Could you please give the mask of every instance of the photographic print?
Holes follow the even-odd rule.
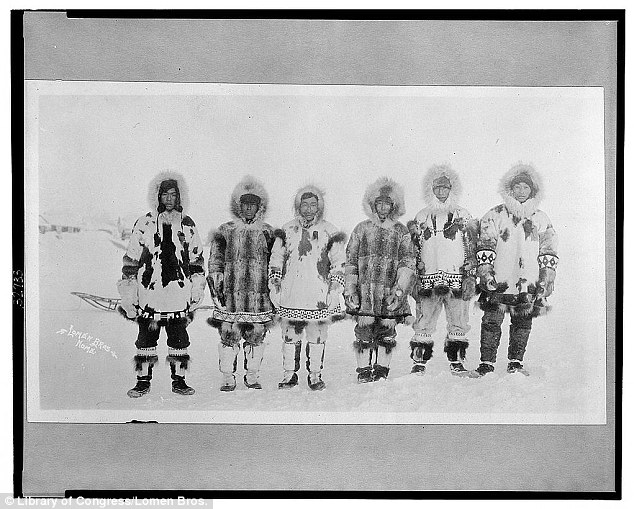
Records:
[[[606,424],[606,343],[604,89],[600,87],[392,86],[53,81],[33,80],[26,83],[26,250],[27,274],[27,417],[29,421],[103,423],[136,420],[185,423],[286,424]]]

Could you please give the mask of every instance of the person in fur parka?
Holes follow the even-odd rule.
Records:
[[[416,302],[416,320],[413,327],[415,333],[410,343],[413,362],[412,373],[424,374],[426,362],[432,357],[433,342],[432,338],[440,312],[444,306],[447,322],[447,333],[444,349],[450,364],[451,373],[459,375],[468,373],[463,364],[468,343],[469,321],[469,302],[476,292],[476,277],[475,247],[477,224],[467,210],[458,204],[462,189],[458,174],[447,165],[435,165],[428,170],[423,180],[423,195],[426,205],[408,225],[417,254],[417,283],[414,295]]]
[[[211,243],[208,270],[208,283],[215,306],[209,323],[218,329],[220,334],[219,353],[219,366],[223,379],[220,390],[224,392],[236,389],[235,375],[241,339],[243,342],[245,375],[244,382],[248,388],[261,389],[259,373],[264,351],[264,337],[272,323],[273,311],[269,296],[268,281],[268,267],[273,238],[273,227],[264,221],[268,206],[268,195],[262,184],[248,175],[235,187],[230,200],[230,209],[234,219],[222,225],[210,234]]]
[[[149,183],[148,200],[151,211],[135,222],[126,252],[123,258],[122,278],[117,285],[121,298],[119,310],[126,318],[137,321],[139,330],[136,345],[138,350],[134,360],[137,377],[137,385],[127,393],[130,397],[137,398],[149,392],[153,368],[157,362],[156,349],[161,327],[165,327],[167,335],[168,356],[166,360],[171,370],[173,392],[184,395],[192,395],[195,391],[184,382],[190,361],[187,349],[190,343],[186,328],[193,318],[193,310],[203,301],[205,288],[204,264],[202,243],[194,222],[185,212],[188,205],[187,187],[183,176],[173,172],[161,172]]]
[[[325,203],[323,190],[313,185],[307,185],[297,191],[294,201],[295,218],[275,232],[276,239],[272,251],[269,270],[270,294],[281,322],[283,340],[283,358],[284,378],[279,384],[279,388],[290,388],[298,384],[297,372],[300,364],[302,334],[306,333],[306,365],[308,372],[308,384],[311,389],[318,390],[326,388],[321,376],[329,323],[334,319],[344,317],[340,305],[340,297],[343,291],[345,255],[345,234],[323,219]]]
[[[382,177],[369,186],[363,198],[363,207],[368,219],[360,223],[354,228],[346,249],[345,282],[344,296],[348,313],[356,317],[355,340],[354,345],[356,349],[358,381],[362,383],[387,378],[393,349],[396,345],[396,325],[403,322],[411,313],[407,298],[414,283],[415,256],[409,231],[397,218],[405,213],[403,188],[388,177]]]
[[[507,371],[527,374],[523,367],[523,359],[532,324],[532,319],[548,310],[547,298],[553,291],[558,260],[557,251],[557,236],[548,216],[538,208],[543,196],[543,184],[537,171],[530,165],[518,163],[509,170],[501,180],[499,191],[505,202],[489,211],[480,221],[480,231],[477,246],[478,273],[482,290],[478,303],[484,312],[481,328],[481,365],[471,374],[477,378],[493,371],[501,335],[501,324],[507,312],[511,317]]]

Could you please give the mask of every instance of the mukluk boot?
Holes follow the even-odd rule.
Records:
[[[376,358],[376,348],[369,342],[357,340],[352,344],[354,345],[357,365],[356,371],[357,373],[357,379],[358,383],[367,383],[373,381],[373,362]]]
[[[411,350],[410,357],[413,361],[413,365],[411,369],[411,373],[421,376],[425,373],[426,367],[426,363],[430,360],[433,355],[433,348],[434,344],[431,339],[431,335],[419,333],[416,333],[410,341],[410,346]]]
[[[134,357],[134,368],[137,375],[137,381],[135,386],[131,389],[127,391],[127,395],[131,398],[139,398],[149,393],[151,388],[152,371],[158,360],[156,353],[156,347],[152,348],[139,348],[136,355]]]
[[[522,362],[518,360],[512,359],[514,360],[509,360],[507,367],[507,372],[510,373],[520,373],[526,376],[529,376],[529,372],[525,369]]]
[[[263,357],[264,347],[264,343],[256,344],[258,345],[245,342],[243,346],[244,350],[244,368],[246,373],[244,376],[244,382],[247,388],[256,389],[262,389],[259,379],[259,372]]]
[[[187,352],[187,349],[177,349],[169,348],[166,362],[170,367],[172,382],[172,392],[182,395],[192,395],[196,392],[192,387],[188,386],[185,381],[185,375],[189,370],[191,359]]]
[[[476,369],[468,372],[468,376],[471,378],[480,378],[494,371],[494,367],[493,363],[487,361],[483,361]]]
[[[238,344],[228,345],[221,342],[218,347],[219,353],[219,369],[222,374],[222,380],[220,388],[220,392],[230,392],[235,390],[236,386],[235,374],[237,367],[237,358],[240,348]]]
[[[376,362],[373,368],[373,381],[376,381],[387,378],[389,373],[389,368],[392,356],[392,352],[396,344],[396,340],[392,337],[378,339],[377,346]]]
[[[445,342],[444,350],[447,356],[447,358],[450,364],[450,371],[452,375],[459,376],[468,376],[468,370],[464,367],[464,363],[466,356],[466,350],[468,346],[468,341],[462,340],[458,340],[448,337]]]
[[[507,367],[507,373],[521,373],[528,377],[529,374],[523,366],[523,359],[529,338],[532,322],[530,318],[526,318],[514,316],[510,328],[508,352],[508,357],[509,361]]]
[[[315,391],[324,389],[326,385],[321,378],[321,372],[323,368],[323,363],[325,351],[325,343],[312,343],[308,342],[306,346],[306,355],[307,357],[306,366],[309,373],[307,379],[309,388]]]
[[[301,350],[301,340],[295,343],[291,342],[283,342],[283,361],[284,377],[278,384],[278,389],[290,389],[296,386],[298,382],[297,372],[299,369]]]

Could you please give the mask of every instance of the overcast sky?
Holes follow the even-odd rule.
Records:
[[[271,196],[270,221],[276,225],[289,219],[292,197],[299,186],[311,181],[322,185],[327,191],[328,219],[348,230],[363,218],[360,202],[367,183],[387,174],[405,186],[408,217],[422,207],[420,181],[425,170],[434,163],[449,162],[461,175],[465,191],[462,203],[477,217],[501,201],[496,190],[499,178],[515,161],[533,162],[545,179],[547,196],[542,207],[558,223],[576,220],[579,206],[602,222],[604,198],[603,171],[603,114],[601,89],[434,87],[340,87],[172,85],[96,84],[72,83],[62,89],[64,95],[51,95],[40,83],[39,112],[39,171],[40,211],[93,215],[103,213],[110,217],[143,215],[147,210],[146,197],[147,183],[159,170],[172,169],[184,174],[190,187],[190,215],[205,230],[228,219],[228,194],[244,174],[252,174],[264,181]]]
[[[228,202],[233,187],[247,173],[263,180],[271,196],[269,222],[277,227],[292,218],[292,201],[298,187],[313,181],[326,189],[326,218],[348,233],[364,218],[360,203],[367,184],[386,174],[405,186],[407,221],[422,207],[420,180],[430,164],[448,162],[460,173],[465,192],[461,203],[477,218],[502,201],[497,192],[500,177],[517,161],[532,162],[544,178],[546,195],[541,207],[550,217],[560,237],[558,285],[577,291],[579,301],[564,303],[566,316],[600,335],[604,329],[604,303],[605,262],[603,118],[603,89],[570,88],[253,86],[82,82],[34,82],[27,85],[27,191],[39,190],[39,202],[27,199],[27,213],[37,223],[36,211],[70,217],[127,217],[131,221],[149,211],[146,199],[148,181],[159,171],[170,168],[183,174],[189,183],[191,207],[188,211],[203,235],[229,219]]]
[[[582,239],[589,239],[586,265],[603,271],[604,192],[602,88],[392,87],[241,85],[116,83],[64,83],[34,82],[28,87],[27,139],[38,148],[31,169],[39,177],[40,211],[73,216],[137,217],[147,212],[147,183],[159,171],[172,168],[186,176],[190,190],[190,214],[203,234],[230,218],[227,201],[234,186],[246,173],[262,179],[271,197],[269,220],[275,227],[292,218],[292,199],[298,187],[312,181],[326,189],[326,218],[349,233],[356,223],[364,219],[360,201],[368,183],[386,174],[405,186],[407,220],[422,207],[420,180],[431,164],[448,162],[460,173],[465,191],[461,203],[478,218],[501,201],[497,191],[499,178],[517,161],[532,162],[543,175],[546,195],[541,207],[550,217],[568,249],[577,249]]]

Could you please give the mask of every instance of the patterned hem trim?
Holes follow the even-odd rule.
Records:
[[[439,271],[432,274],[425,274],[418,277],[423,290],[430,290],[436,287],[448,287],[454,290],[460,290],[462,286],[462,282],[463,278],[462,274],[450,273]]]
[[[496,252],[492,250],[479,250],[476,254],[476,259],[479,264],[493,264],[496,258]]]
[[[158,347],[139,347],[141,348],[137,348],[137,354],[140,355],[151,355],[156,354],[157,348]]]
[[[300,309],[296,309],[281,307],[277,308],[276,313],[279,317],[294,320],[325,320],[335,315],[339,315],[343,313],[339,305],[338,304],[335,308],[331,309],[310,310]]]
[[[259,313],[241,312],[230,312],[214,308],[212,314],[212,318],[216,320],[233,323],[267,323],[273,319],[273,311]]]
[[[177,356],[183,356],[188,354],[188,352],[187,348],[180,349],[168,348],[168,355]]]
[[[379,319],[403,319],[412,316],[411,312],[397,315],[379,315],[371,313],[365,312],[361,312],[354,310],[347,310],[346,313],[352,316],[360,316],[373,317]]]
[[[544,254],[539,256],[538,257],[538,264],[539,268],[549,268],[556,269],[558,264],[558,257],[554,255]]]

